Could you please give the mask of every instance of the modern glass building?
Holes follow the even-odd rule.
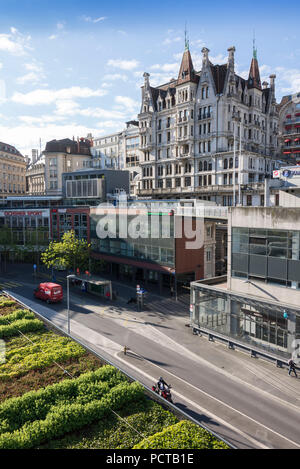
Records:
[[[288,359],[297,349],[300,336],[300,208],[239,207],[230,209],[228,220],[228,275],[206,281],[192,282],[191,287],[191,324],[195,329],[206,332],[250,349],[255,349]]]

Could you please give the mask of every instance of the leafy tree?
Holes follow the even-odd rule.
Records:
[[[82,270],[88,268],[90,243],[89,245],[85,240],[76,238],[74,230],[71,230],[63,234],[61,241],[54,241],[50,242],[49,246],[41,255],[42,262],[49,268],[55,268],[59,265],[67,269],[73,268],[75,272],[76,268]]]

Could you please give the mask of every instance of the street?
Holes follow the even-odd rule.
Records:
[[[276,368],[274,364],[252,358],[244,353],[230,350],[220,343],[213,343],[202,337],[194,336],[188,326],[188,306],[172,299],[149,295],[145,310],[141,312],[137,311],[136,305],[127,305],[129,287],[124,287],[125,296],[121,296],[123,289],[121,285],[116,285],[120,295],[116,301],[111,302],[95,296],[81,294],[80,289],[70,288],[70,302],[71,336],[80,340],[94,350],[149,387],[161,376],[172,385],[173,400],[177,407],[183,410],[239,448],[300,448],[299,380],[288,376],[286,369]],[[0,283],[3,290],[9,293],[50,320],[56,325],[67,331],[67,309],[66,286],[64,283],[64,301],[60,304],[48,305],[42,301],[33,299],[33,288],[44,279],[34,280],[31,271],[26,274],[21,269],[0,277]],[[129,347],[128,353],[124,356],[123,347]]]

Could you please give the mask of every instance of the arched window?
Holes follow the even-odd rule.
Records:
[[[229,168],[233,168],[233,158],[230,158],[229,161]]]
[[[202,171],[203,169],[203,165],[201,160],[199,163],[199,171]]]
[[[224,169],[227,169],[228,167],[228,160],[226,159],[224,159]]]
[[[204,161],[204,171],[207,171],[207,161]]]

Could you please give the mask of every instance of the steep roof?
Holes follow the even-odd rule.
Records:
[[[256,88],[261,90],[261,83],[259,69],[256,52],[254,48],[253,55],[250,67],[248,81],[248,88]]]
[[[178,76],[177,85],[191,81],[195,82],[196,83],[198,82],[199,78],[196,74],[194,69],[192,60],[190,52],[188,48],[186,48],[183,55],[179,72]]]
[[[211,62],[210,65],[211,71],[214,81],[217,95],[223,92],[226,77],[227,73],[227,64],[219,65],[213,65]]]

